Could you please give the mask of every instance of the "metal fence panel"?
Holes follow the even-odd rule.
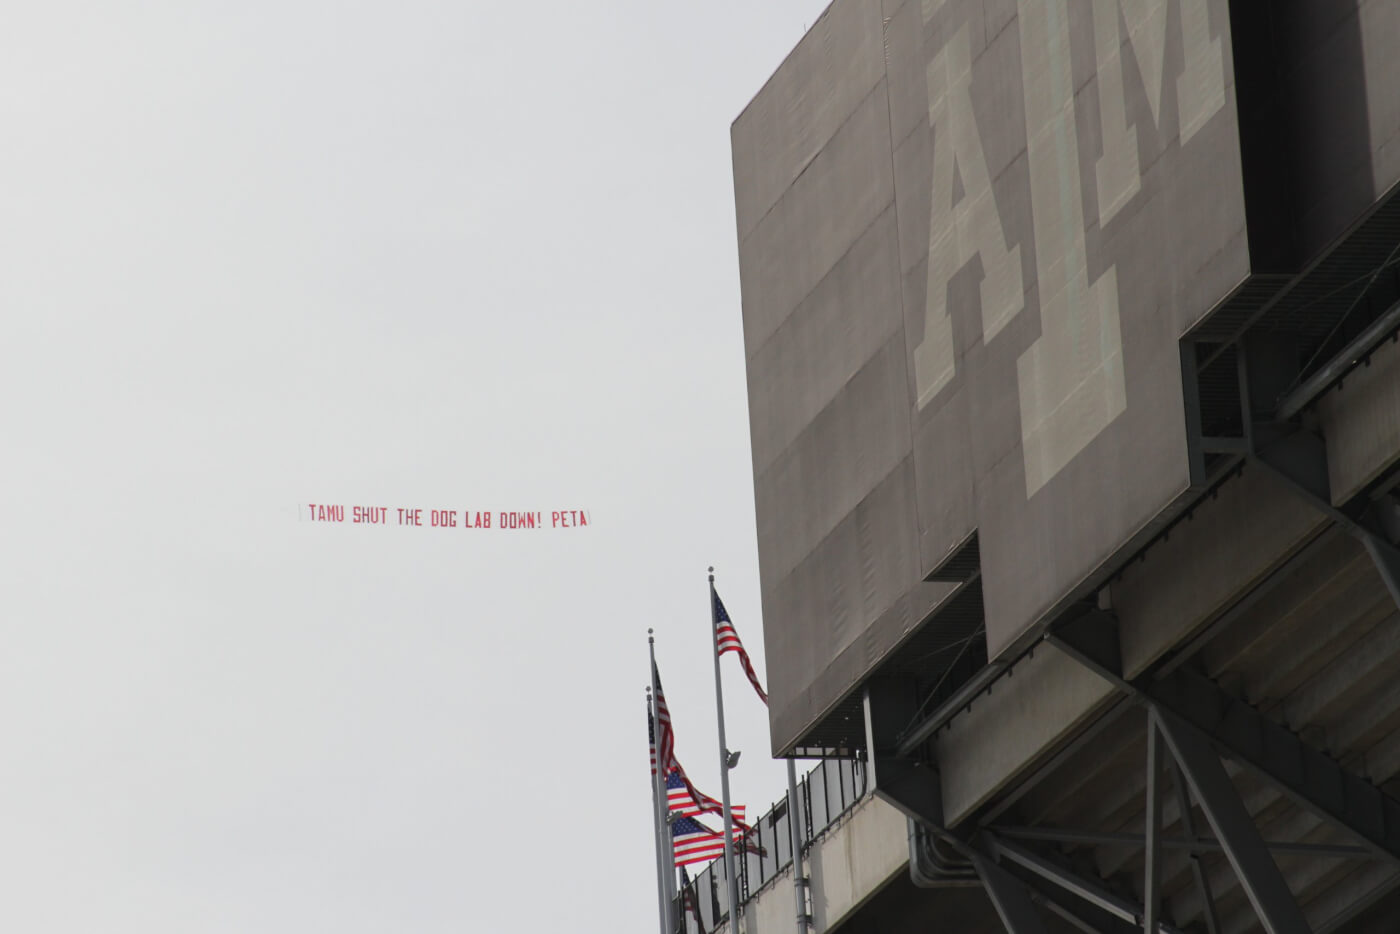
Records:
[[[827,807],[827,800],[824,761],[808,775],[809,803],[812,833],[808,838],[808,842],[829,823],[829,815]]]

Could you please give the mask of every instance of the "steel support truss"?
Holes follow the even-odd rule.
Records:
[[[890,724],[907,722],[908,708],[876,690],[866,697],[871,756],[888,766],[883,773],[894,780],[882,791],[928,832],[951,844],[971,862],[1009,934],[1043,934],[1043,910],[1052,912],[1085,932],[1147,931],[1170,934],[1179,930],[1160,914],[1160,855],[1168,848],[1188,850],[1208,932],[1218,934],[1221,928],[1200,853],[1223,852],[1264,930],[1272,934],[1300,934],[1311,931],[1270,851],[1305,853],[1344,858],[1371,857],[1400,864],[1400,802],[1203,677],[1184,668],[1130,682],[1122,678],[1116,621],[1108,611],[1092,610],[1046,638],[1117,686],[1128,702],[1142,704],[1148,712],[1146,819],[1143,836],[1048,828],[999,827],[994,821],[972,835],[959,835],[942,827],[936,769],[888,768],[897,758]],[[1264,841],[1222,763],[1222,753],[1276,786],[1299,805],[1357,837],[1363,847]],[[1139,903],[1025,845],[1036,839],[1088,844],[1141,843],[1145,849],[1144,900]],[[1168,778],[1181,815],[1180,836],[1164,837],[1160,817]],[[1193,822],[1193,801],[1209,823],[1209,836],[1202,836]]]
[[[1046,638],[1147,706],[1149,713],[1149,761],[1153,756],[1159,734],[1170,750],[1187,841],[1162,839],[1155,820],[1153,802],[1160,799],[1160,763],[1149,762],[1146,845],[1145,914],[1153,911],[1157,891],[1152,874],[1162,847],[1186,845],[1195,854],[1218,846],[1225,853],[1266,932],[1310,931],[1269,852],[1273,849],[1317,852],[1329,856],[1371,856],[1400,863],[1400,802],[1395,799],[1202,676],[1181,668],[1128,682],[1121,676],[1116,620],[1106,611],[1092,610]],[[1308,845],[1264,842],[1223,768],[1216,748],[1284,792],[1293,802],[1356,836],[1365,847],[1312,847]],[[1212,933],[1219,930],[1208,882],[1196,858],[1192,870],[1206,909],[1206,922]],[[1201,841],[1191,825],[1187,786],[1201,806],[1215,836]]]
[[[908,731],[911,704],[883,689],[866,694],[866,728],[876,788],[920,826],[965,854],[1009,934],[1044,934],[1045,925],[1037,906],[1053,912],[1085,932],[1141,931],[1171,934],[1176,930],[1161,915],[1161,859],[1164,848],[1186,848],[1209,934],[1222,930],[1200,853],[1223,851],[1264,930],[1272,934],[1302,934],[1311,930],[1270,851],[1288,851],[1334,857],[1372,857],[1400,865],[1400,802],[1182,663],[1208,636],[1204,634],[1149,675],[1130,683],[1122,676],[1117,624],[1109,611],[1090,610],[1046,635],[1046,639],[1117,686],[1125,699],[1147,707],[1145,828],[1142,836],[1049,828],[999,827],[995,821],[1014,798],[993,806],[973,838],[944,829],[936,770],[915,768],[909,759],[943,720],[936,717]],[[1284,481],[1287,488],[1363,544],[1396,605],[1400,607],[1400,500],[1394,495],[1363,495],[1340,507],[1332,502],[1324,438],[1299,423],[1296,414],[1331,383],[1321,375],[1298,386],[1296,356],[1286,337],[1242,342],[1238,375],[1244,437],[1200,439],[1202,449],[1256,465]],[[1273,785],[1306,810],[1355,836],[1364,847],[1265,842],[1222,764],[1221,753]],[[1015,841],[1036,839],[1085,844],[1141,843],[1144,848],[1143,903],[1138,904]],[[1164,774],[1171,777],[1184,837],[1164,838],[1161,825]],[[969,699],[1003,673],[1004,666],[990,668],[963,691]],[[1199,805],[1214,836],[1199,836],[1193,822],[1192,799]],[[1386,317],[1387,327],[1400,322],[1399,305]],[[1067,752],[1044,768],[1056,767]],[[1259,595],[1243,600],[1240,611]],[[1303,562],[1310,547],[1294,559]]]
[[[1370,501],[1363,495],[1360,502],[1340,507],[1333,503],[1324,437],[1298,423],[1295,415],[1330,384],[1330,379],[1309,382],[1289,392],[1297,377],[1297,358],[1286,338],[1244,340],[1237,358],[1239,392],[1244,433],[1240,450],[1246,458],[1285,482],[1286,487],[1364,545],[1394,602],[1400,607],[1400,506],[1392,495]],[[1387,331],[1400,319],[1400,305],[1382,317]],[[1340,362],[1351,365],[1355,358],[1342,355]]]
[[[988,827],[978,836],[971,860],[1009,934],[1041,934],[1045,927],[1032,906],[1037,900],[1084,931],[1143,931],[1149,934],[1174,934],[1178,931],[1161,914],[1161,857],[1165,844],[1161,819],[1165,774],[1173,775],[1187,839],[1170,842],[1196,851],[1213,847],[1223,851],[1267,934],[1309,934],[1310,929],[1288,886],[1219,758],[1204,734],[1172,713],[1149,702],[1147,721],[1145,835],[1141,839],[1145,849],[1143,899],[1140,905],[1052,860],[1012,841],[1016,836],[1089,843],[1106,842],[1097,835],[1045,828],[1032,829]],[[1192,871],[1203,901],[1206,924],[1212,934],[1220,930],[1208,881],[1196,861]],[[1190,814],[1192,797],[1199,804],[1215,836],[1211,841],[1197,839]],[[1367,852],[1344,848],[1328,855],[1360,855]],[[1110,835],[1116,843],[1122,835]]]
[[[1158,734],[1164,739],[1196,799],[1200,804],[1257,916],[1269,934],[1309,934],[1310,929],[1285,880],[1261,838],[1252,818],[1225,770],[1223,764],[1203,735],[1171,714],[1154,707],[1150,710],[1148,731],[1151,749]],[[1159,832],[1155,821],[1148,820],[1149,854],[1158,853],[1157,839]],[[1148,889],[1148,910],[1154,912],[1158,885],[1149,868]],[[1149,797],[1156,784],[1155,775],[1149,771]],[[1145,929],[1152,934],[1158,930],[1149,924]],[[1149,855],[1150,868],[1155,860]]]
[[[1047,640],[1118,687],[1126,704],[1139,703],[1149,710],[1147,820],[1142,842],[1148,853],[1141,905],[1016,841],[1052,837],[1063,842],[1104,843],[1133,842],[1120,835],[1049,828],[1001,828],[991,821],[973,835],[954,833],[943,826],[937,769],[915,765],[898,754],[898,728],[908,722],[912,707],[908,693],[875,686],[866,695],[867,740],[875,791],[907,813],[918,825],[964,855],[976,872],[1010,934],[1040,934],[1044,927],[1040,909],[1051,911],[1085,932],[1176,931],[1159,913],[1160,887],[1156,874],[1164,848],[1185,848],[1192,854],[1192,873],[1202,901],[1206,925],[1211,934],[1221,931],[1210,888],[1198,856],[1212,850],[1224,853],[1264,929],[1272,934],[1299,934],[1310,929],[1269,851],[1314,852],[1321,856],[1378,858],[1400,865],[1400,802],[1199,674],[1180,666],[1129,682],[1123,678],[1116,620],[1108,610],[1090,610],[1046,636]],[[1364,847],[1264,842],[1220,761],[1222,753],[1280,789],[1298,805],[1355,836]],[[1181,837],[1163,838],[1159,818],[1165,777],[1170,775],[1182,817]],[[1214,836],[1201,837],[1192,822],[1192,798],[1199,804]]]
[[[1226,692],[1204,676],[1179,668],[1161,677],[1148,676],[1129,683],[1120,673],[1117,623],[1109,612],[1094,610],[1046,639],[1152,708],[1196,730],[1228,756],[1285,792],[1299,805],[1356,836],[1376,855],[1400,862],[1400,802],[1321,751],[1304,743],[1298,736]]]

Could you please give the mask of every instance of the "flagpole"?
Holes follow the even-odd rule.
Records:
[[[661,725],[658,707],[659,687],[657,683],[653,630],[648,629],[648,639],[651,668],[651,688],[649,702],[654,734],[653,743],[658,754],[653,782],[654,811],[656,816],[658,856],[658,883],[661,906],[660,914],[661,934],[674,934],[671,906],[674,900],[675,874],[674,850],[669,819],[669,803],[666,791],[666,769],[669,764],[661,761]]]
[[[792,861],[796,914],[797,934],[808,934],[809,927],[805,888],[807,881],[803,874],[801,843],[801,829],[799,823],[798,790],[794,760],[788,757],[787,762],[788,796],[788,819],[791,839]]]
[[[716,696],[716,702],[721,778],[724,843],[723,849],[729,908],[729,934],[739,934],[739,924],[737,880],[734,869],[733,823],[728,774],[730,767],[725,732],[718,634],[718,620],[714,582],[714,567],[709,567],[709,583]]]
[[[651,780],[651,791],[653,802],[654,841],[656,852],[655,856],[657,875],[660,929],[660,934],[669,934],[665,923],[667,907],[664,881],[665,867],[664,857],[666,840],[663,835],[663,826],[656,779],[654,774]],[[655,732],[656,722],[651,692],[649,687],[646,694],[649,722],[652,735],[652,754],[654,763],[657,752]]]

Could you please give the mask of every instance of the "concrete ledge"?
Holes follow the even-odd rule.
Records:
[[[1190,636],[1239,595],[1260,581],[1327,523],[1324,515],[1287,489],[1283,481],[1256,467],[1246,467],[1243,474],[1221,486],[1215,499],[1206,501],[1194,511],[1194,517],[1177,525],[1166,540],[1152,545],[1142,562],[1129,566],[1111,587],[1112,605],[1119,619],[1124,675],[1134,679],[1156,660]]]
[[[1017,664],[1012,675],[996,681],[990,694],[979,697],[968,712],[956,716],[935,742],[946,820],[952,826],[1002,789],[1052,747],[1089,718],[1114,694],[1114,686],[1048,643]]]
[[[870,796],[854,807],[848,815],[825,835],[809,854],[809,864],[812,883],[815,934],[833,930],[853,912],[901,871],[908,871],[908,824],[904,814],[881,800]]]
[[[1387,340],[1376,349],[1369,364],[1353,370],[1339,386],[1322,397],[1317,405],[1322,432],[1327,441],[1329,479],[1334,504],[1344,503],[1400,458],[1400,347]]]
[[[825,934],[838,928],[860,907],[908,867],[908,822],[902,813],[872,795],[865,798],[819,837],[807,854],[808,869],[812,884],[813,934]],[[795,905],[791,869],[779,874],[741,908],[743,934],[787,934],[795,929]],[[728,932],[728,924],[720,924],[715,933]]]

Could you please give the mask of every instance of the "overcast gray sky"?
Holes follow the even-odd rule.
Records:
[[[728,126],[825,5],[823,0],[541,3],[185,2],[8,3],[0,38],[0,477],[0,928],[50,932],[653,931],[656,915],[643,711],[647,626],[654,626],[683,761],[704,790],[719,794],[704,567],[717,565],[722,596],[763,670]],[[306,503],[495,510],[589,509],[591,528],[529,532],[320,525],[304,520]],[[782,765],[767,760],[766,716],[735,663],[725,665],[732,744],[747,753],[734,776],[736,799],[760,811],[785,791]]]

